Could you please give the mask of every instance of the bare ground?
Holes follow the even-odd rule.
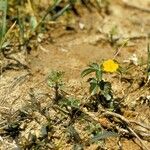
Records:
[[[7,111],[11,114],[26,104],[26,103],[30,98],[29,94],[33,88],[38,99],[46,102],[50,99],[43,95],[48,93],[52,97],[53,93],[47,85],[47,76],[51,70],[61,70],[65,72],[66,91],[72,95],[82,99],[88,94],[88,85],[86,84],[86,80],[80,77],[81,71],[91,62],[99,62],[104,59],[113,58],[116,52],[115,46],[111,46],[107,36],[112,28],[116,25],[117,31],[116,38],[119,38],[119,44],[125,41],[125,39],[129,38],[128,45],[121,48],[116,58],[120,64],[126,65],[125,62],[130,61],[129,58],[133,56],[134,53],[140,62],[146,62],[147,56],[147,44],[148,40],[146,35],[150,33],[150,4],[149,0],[141,1],[137,2],[136,0],[126,1],[115,0],[110,2],[110,14],[102,16],[93,8],[92,12],[90,12],[86,9],[79,9],[82,17],[77,17],[73,20],[68,20],[64,17],[60,17],[57,23],[49,23],[49,32],[42,36],[42,41],[37,43],[37,48],[32,50],[30,54],[18,53],[16,55],[20,62],[22,59],[24,63],[28,65],[30,69],[29,71],[23,70],[8,70],[3,73],[0,78],[0,119]],[[124,110],[124,116],[130,120],[130,119],[147,124],[147,126],[150,126],[150,113],[149,106],[150,100],[148,99],[146,104],[139,101],[143,98],[150,96],[149,86],[140,88],[138,82],[142,82],[144,75],[145,64],[141,66],[134,66],[133,70],[129,71],[127,78],[132,79],[135,81],[133,85],[125,81],[118,81],[117,75],[110,75],[106,76],[107,80],[111,81],[113,88],[116,97],[122,97],[127,95],[123,102],[127,106]],[[138,150],[142,149],[132,140],[124,139],[121,140],[123,150]],[[115,138],[107,140],[107,149],[112,150],[119,149]],[[92,145],[86,148],[87,149],[97,150],[97,145]],[[71,145],[61,142],[65,145],[62,149],[71,149]],[[77,123],[76,127],[82,135],[82,128]],[[146,146],[150,148],[149,142],[143,140]],[[72,30],[66,30],[66,22],[71,29]],[[4,60],[1,65],[5,65]]]

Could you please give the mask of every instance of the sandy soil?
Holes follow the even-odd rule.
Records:
[[[85,80],[80,77],[81,72],[90,62],[99,62],[105,59],[113,58],[117,51],[115,46],[112,46],[108,40],[108,36],[111,30],[115,25],[117,28],[117,33],[115,37],[120,39],[117,44],[123,43],[128,37],[129,39],[128,45],[120,48],[119,54],[116,56],[116,60],[121,64],[128,61],[134,55],[141,61],[145,62],[147,57],[147,41],[148,43],[147,35],[150,34],[150,1],[148,0],[126,0],[114,0],[110,2],[110,14],[103,16],[97,12],[94,7],[91,12],[84,8],[78,10],[82,17],[78,17],[76,16],[74,20],[68,20],[64,17],[60,17],[57,23],[49,23],[50,29],[47,33],[42,35],[42,41],[37,43],[37,48],[32,50],[30,54],[19,53],[17,58],[19,59],[19,54],[23,58],[25,62],[29,67],[31,71],[23,70],[16,71],[14,70],[8,70],[3,73],[0,78],[0,118],[2,118],[5,111],[14,111],[22,107],[30,97],[29,96],[30,89],[33,88],[36,93],[51,93],[50,89],[47,85],[46,78],[51,70],[61,70],[65,72],[65,81],[71,94],[83,97],[88,90]],[[136,107],[135,117],[130,114],[130,110],[125,114],[127,118],[135,118],[140,121],[144,121],[146,124],[150,124],[150,114],[148,106],[140,105]],[[150,96],[149,88],[143,91],[134,87],[136,90],[131,92],[126,100],[130,107],[134,107],[134,102],[143,95]],[[114,75],[107,77],[112,82],[113,88],[117,95],[126,94],[127,83],[116,83],[118,82],[115,78],[111,79]],[[140,147],[130,140],[125,139],[122,141],[123,145],[123,150],[140,150]],[[108,145],[109,150],[118,149],[112,139]],[[136,70],[135,68],[135,76],[139,74],[139,79],[143,74],[139,73],[138,65]],[[66,22],[71,29],[72,30],[66,30]],[[90,147],[88,148],[93,150],[97,148]]]

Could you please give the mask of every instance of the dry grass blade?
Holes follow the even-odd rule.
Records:
[[[58,12],[58,13],[51,17],[51,20],[55,20],[65,12],[71,5],[69,4],[67,4],[63,9]]]
[[[10,34],[11,32],[14,28],[16,24],[16,23],[15,21],[5,34],[1,42],[1,45],[3,49],[3,45],[6,40]]]
[[[147,63],[147,78],[148,82],[147,80],[148,83],[150,80],[150,44],[148,44],[147,49],[147,56],[148,54]]]

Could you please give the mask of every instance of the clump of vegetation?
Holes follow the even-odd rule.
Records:
[[[81,73],[82,78],[92,73],[94,73],[95,76],[91,78],[91,76],[88,80],[88,81],[90,84],[90,93],[95,96],[96,104],[100,104],[105,107],[110,109],[115,110],[115,104],[112,91],[111,83],[107,81],[105,81],[103,77],[105,73],[112,73],[117,71],[118,69],[119,71],[119,64],[115,61],[111,59],[109,59],[99,64],[95,63],[94,63],[88,66],[90,67],[86,69]]]
[[[18,96],[11,104],[11,108],[0,106],[0,149],[4,150],[6,149],[57,150],[66,148],[75,150],[92,149],[94,145],[97,149],[107,149],[107,140],[114,136],[118,149],[123,149],[121,144],[124,139],[138,140],[138,144],[148,150],[147,146],[143,141],[149,141],[149,132],[150,128],[146,125],[135,120],[130,120],[137,117],[139,113],[135,112],[135,106],[139,107],[138,103],[140,100],[140,107],[143,106],[149,109],[150,99],[149,92],[150,70],[150,46],[148,45],[147,50],[148,58],[147,63],[144,67],[137,64],[131,63],[128,71],[125,67],[125,72],[121,72],[121,79],[118,73],[120,73],[121,65],[115,59],[125,45],[126,46],[129,39],[139,39],[136,37],[130,37],[121,44],[119,42],[117,25],[111,28],[109,33],[105,35],[103,40],[112,48],[118,49],[113,59],[104,60],[99,63],[91,63],[80,75],[86,78],[89,85],[89,92],[82,91],[77,98],[74,92],[70,94],[62,88],[67,84],[64,78],[64,72],[60,71],[52,71],[47,78],[47,84],[44,83],[44,88],[39,86],[33,86],[21,93],[23,97]],[[51,36],[51,31],[55,32],[55,27],[60,17],[66,14],[73,14],[77,19],[77,24],[81,18],[80,9],[85,8],[86,12],[92,13],[94,9],[101,15],[101,19],[111,14],[109,7],[111,3],[107,0],[59,0],[47,1],[47,7],[40,5],[39,1],[27,0],[0,0],[0,65],[3,64],[3,59],[8,61],[6,65],[0,67],[0,74],[9,69],[19,70],[20,69],[25,69],[32,74],[27,64],[23,64],[17,57],[18,52],[24,56],[29,55],[32,49],[36,49],[43,41],[56,42]],[[118,91],[123,93],[121,99],[113,89],[113,84],[107,77],[113,74],[117,76],[116,82],[126,85],[126,89],[121,91],[120,88]],[[21,83],[27,75],[19,77],[14,77],[15,82],[9,87],[9,83],[6,83],[6,97],[13,91],[15,86],[19,87]],[[63,27],[65,31],[72,30],[76,30],[63,22]],[[22,105],[17,109],[15,103],[18,101],[24,97]],[[79,25],[81,30],[86,29],[83,24]],[[141,72],[144,79],[141,81],[139,77]],[[132,91],[138,96],[132,98]],[[132,75],[132,70],[136,70],[136,74]],[[124,102],[130,98],[130,103]],[[11,102],[14,97],[10,97]],[[85,36],[89,35],[85,32]],[[37,55],[33,57],[41,57]],[[133,107],[129,105],[133,103]],[[58,28],[61,28],[58,23]],[[91,25],[90,30],[93,29]],[[97,30],[95,34],[97,37]],[[37,53],[40,55],[40,51]],[[137,86],[135,88],[135,82]],[[25,85],[27,89],[29,87]]]
[[[61,97],[61,89],[63,85],[62,77],[63,77],[64,72],[58,71],[52,71],[48,77],[48,85],[55,90],[55,95],[54,102],[57,103],[58,103],[58,102]]]
[[[42,35],[49,29],[49,22],[55,21],[65,14],[70,13],[80,16],[78,9],[79,9],[78,6],[85,7],[87,10],[92,11],[92,9],[104,10],[109,8],[109,4],[107,0],[99,1],[91,1],[80,0],[82,1],[70,0],[64,1],[60,0],[56,0],[48,2],[47,3],[48,6],[44,9],[42,5],[37,2],[29,0],[18,1],[10,0],[12,1],[2,0],[0,2],[0,13],[1,11],[0,17],[2,18],[0,21],[0,51],[2,58],[3,59],[7,59],[11,61],[11,63],[5,66],[2,66],[1,72],[4,72],[9,69],[14,69],[18,70],[21,69],[25,69],[29,70],[29,67],[25,64],[23,63],[19,60],[9,55],[8,51],[11,51],[11,53],[14,53],[22,51],[29,54],[33,48],[37,48],[40,42],[44,39]],[[51,43],[53,40],[49,36]]]
[[[119,142],[120,142],[122,138],[136,138],[140,141],[142,140],[138,135],[142,136],[142,132],[135,130],[134,132],[132,124],[135,123],[125,118],[118,110],[118,103],[114,98],[114,94],[112,91],[111,82],[107,81],[104,77],[106,73],[114,73],[119,71],[120,65],[115,60],[110,59],[103,61],[99,64],[97,63],[93,63],[86,69],[81,73],[82,77],[91,75],[88,80],[90,84],[90,94],[93,96],[88,98],[86,102],[83,103],[83,99],[78,99],[72,96],[67,93],[63,94],[63,90],[62,88],[64,84],[63,77],[64,72],[58,71],[52,71],[47,78],[48,86],[54,90],[54,96],[50,96],[49,94],[42,94],[45,96],[43,98],[39,97],[40,93],[36,93],[34,89],[32,88],[29,93],[30,98],[24,107],[16,112],[14,112],[13,119],[9,116],[6,120],[12,120],[11,122],[5,122],[8,126],[4,125],[0,134],[3,136],[7,135],[11,138],[15,138],[17,142],[16,144],[18,148],[27,149],[61,149],[69,142],[72,148],[85,149],[92,145],[92,144],[96,144],[98,148],[104,148],[106,140],[111,137],[117,137]],[[94,108],[99,109],[98,105],[102,105],[101,106],[99,111],[94,111],[94,113],[92,109],[89,109],[89,104],[91,108],[94,103]],[[92,100],[92,102],[88,104],[88,100]],[[147,127],[142,127],[147,130]],[[136,122],[139,126],[140,124]],[[44,98],[44,101],[41,100]]]

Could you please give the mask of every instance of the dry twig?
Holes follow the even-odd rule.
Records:
[[[138,139],[141,144],[141,147],[143,147],[147,150],[149,150],[149,149],[138,135],[130,126],[131,126],[131,121],[130,121],[123,116],[119,114],[113,112],[105,111],[104,110],[104,114],[103,112],[101,116],[112,116],[117,118],[121,120],[121,122],[122,120],[124,124],[125,123],[127,128],[134,136],[135,137]],[[140,125],[142,124],[136,123],[139,125]],[[144,125],[143,125],[144,127],[146,126]],[[134,122],[135,124],[135,121]]]
[[[138,10],[148,13],[150,13],[150,9],[141,7],[134,5],[128,3],[127,0],[122,0],[122,1],[126,7],[127,7]]]

